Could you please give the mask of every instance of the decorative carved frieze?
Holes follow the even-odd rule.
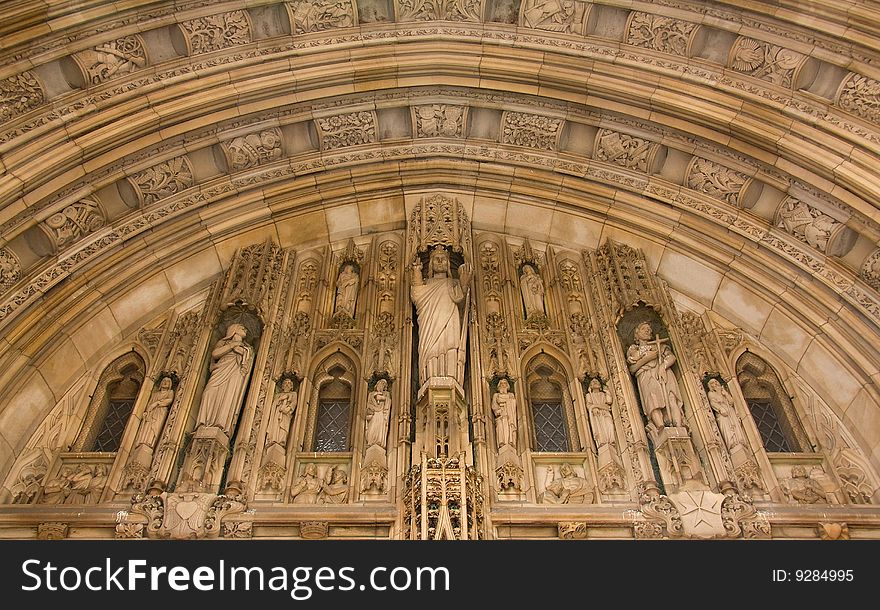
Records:
[[[413,112],[416,137],[430,137],[461,138],[463,134],[464,120],[467,107],[447,104],[433,104],[429,105],[413,106]]]
[[[42,105],[45,99],[43,89],[35,76],[29,70],[0,80],[0,122],[5,122]]]
[[[875,80],[859,74],[851,73],[841,84],[837,96],[836,104],[842,109],[874,123],[880,123],[880,81]]]
[[[268,128],[237,137],[220,143],[229,167],[233,171],[241,171],[280,159],[283,155],[281,130],[277,128]]]
[[[654,167],[654,162],[661,147],[660,143],[603,128],[599,130],[596,137],[594,159],[615,164],[630,169],[642,172],[649,172]]]
[[[147,66],[147,58],[145,49],[142,39],[136,35],[131,35],[107,42],[94,48],[76,53],[73,57],[82,68],[90,84],[95,85],[118,76],[131,73]]]
[[[185,38],[190,55],[210,52],[234,46],[251,43],[251,27],[246,11],[237,10],[230,12],[206,16],[184,22],[179,25]]]
[[[119,515],[118,524],[142,523],[148,537],[179,540],[188,539],[216,538],[220,535],[222,522],[226,516],[243,513],[247,507],[243,499],[208,493],[170,493],[164,492],[158,495],[135,494],[131,501],[131,509],[129,513]]]
[[[696,157],[691,161],[686,174],[686,187],[701,192],[734,206],[738,208],[742,196],[751,184],[753,179],[741,173],[704,158]]]
[[[184,156],[178,156],[167,160],[145,170],[138,172],[127,178],[137,195],[141,206],[148,206],[159,200],[182,191],[194,185],[194,176],[189,160]]]
[[[17,256],[12,251],[7,248],[0,248],[0,293],[4,292],[14,285],[21,278],[21,265]]]
[[[522,12],[522,26],[528,28],[565,33],[584,34],[586,18],[590,8],[590,3],[575,0],[570,0],[563,2],[540,0],[525,0]]]
[[[694,35],[698,28],[697,24],[658,15],[640,12],[632,12],[629,17],[625,42],[629,44],[679,56],[687,57]]]
[[[399,21],[440,21],[481,22],[482,0],[395,0],[396,13]]]
[[[375,117],[373,113],[368,111],[361,111],[352,113],[320,118],[316,119],[322,150],[331,150],[375,142],[377,137]]]
[[[674,503],[666,495],[662,495],[657,488],[640,484],[641,489],[639,499],[642,516],[660,527],[660,536],[656,536],[657,528],[642,528],[641,536],[636,532],[638,537],[644,537],[645,533],[652,537],[660,537],[664,535],[672,538],[678,538],[685,534],[682,518]]]
[[[59,212],[54,214],[39,225],[52,242],[56,251],[60,250],[81,238],[103,227],[105,223],[104,214],[98,202],[93,199],[84,199],[67,206]]]
[[[293,34],[303,34],[333,28],[352,27],[355,23],[353,4],[351,0],[302,0],[295,2],[288,2],[286,5],[293,28]]]
[[[503,113],[501,139],[502,143],[544,150],[552,150],[556,149],[558,138],[565,120],[558,118],[520,112],[507,111]]]
[[[734,44],[730,51],[728,66],[737,71],[788,88],[793,87],[797,71],[806,60],[806,56],[794,51],[769,43],[746,37],[740,37]]]
[[[473,467],[468,467],[465,463],[463,454],[450,457],[428,457],[423,452],[421,463],[413,466],[404,481],[404,535],[406,539],[419,540],[474,540],[483,538],[483,509],[482,478]]]
[[[771,529],[765,514],[757,510],[750,499],[731,490],[727,492],[721,506],[721,517],[726,536],[730,538],[763,539],[771,538]]]

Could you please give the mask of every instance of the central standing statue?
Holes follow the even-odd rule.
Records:
[[[412,280],[411,297],[417,311],[419,327],[419,363],[420,385],[434,377],[451,377],[463,384],[466,326],[462,324],[462,316],[458,305],[466,300],[472,269],[470,265],[464,264],[459,267],[459,276],[457,280],[452,276],[448,251],[442,246],[435,246],[431,251],[428,264],[428,279],[423,278],[421,261],[417,255],[412,264]],[[464,315],[466,320],[467,310],[466,305]]]

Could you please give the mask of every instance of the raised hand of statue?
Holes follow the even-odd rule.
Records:
[[[411,267],[412,283],[415,285],[422,285],[424,281],[422,273],[422,263],[420,258],[417,253],[412,260]]]
[[[473,274],[473,269],[471,265],[467,263],[464,263],[458,267],[459,275],[459,283],[463,290],[467,290],[470,283],[470,280]]]

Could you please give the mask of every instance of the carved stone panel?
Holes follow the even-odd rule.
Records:
[[[185,38],[190,55],[210,52],[229,47],[251,43],[251,27],[246,11],[238,10],[226,13],[211,15],[183,22],[179,25]]]
[[[12,286],[21,276],[21,266],[19,260],[12,251],[6,248],[0,248],[0,293],[4,292]]]
[[[0,80],[0,121],[8,121],[41,105],[44,101],[44,94],[41,86],[35,76],[28,71]]]
[[[874,289],[880,291],[880,249],[876,249],[870,254],[863,263],[860,272],[861,277]],[[3,287],[2,260],[2,254],[0,254],[0,287]]]
[[[555,0],[525,0],[522,12],[522,27],[565,33],[584,34],[586,26],[586,18],[590,9],[590,4],[576,0],[570,0],[566,2]]]
[[[377,138],[376,123],[374,113],[366,111],[352,113],[316,119],[322,150],[331,150],[375,142]]]
[[[679,56],[687,57],[698,25],[694,23],[641,12],[634,12],[629,16],[625,41],[629,44]]]
[[[607,129],[600,129],[596,137],[594,158],[641,172],[649,172],[654,169],[655,161],[662,147],[659,143]]]
[[[852,246],[856,238],[855,233],[844,225],[816,208],[792,197],[788,197],[781,204],[776,215],[776,225],[806,244],[824,253],[832,254],[840,256],[846,254]],[[829,245],[836,246],[829,250]]]
[[[695,157],[689,165],[686,176],[686,187],[701,192],[734,206],[738,207],[744,194],[752,183],[752,178],[741,173],[704,158]]]
[[[286,5],[293,29],[294,34],[302,34],[334,28],[350,27],[355,24],[354,11],[351,0],[302,0],[295,2],[288,2]]]
[[[850,112],[862,118],[880,124],[880,82],[862,75],[853,73],[841,83],[836,102],[843,110]]]
[[[519,112],[508,112],[504,113],[502,121],[502,143],[545,150],[552,150],[556,148],[558,139],[563,123],[563,119]]]
[[[395,10],[399,21],[438,21],[479,22],[481,18],[482,5],[481,0],[395,0]]]
[[[145,170],[138,172],[126,178],[134,189],[141,206],[147,206],[163,198],[173,195],[194,185],[194,178],[192,168],[188,159],[184,156],[179,156],[167,160]]]
[[[746,37],[740,37],[734,44],[730,51],[728,66],[737,71],[788,88],[793,87],[797,70],[802,66],[806,59],[804,55],[776,45]]]
[[[139,36],[131,35],[107,42],[94,48],[76,53],[73,57],[83,70],[90,84],[94,85],[121,75],[128,74],[147,66],[147,58],[145,48],[142,40]]]
[[[417,137],[433,137],[456,138],[462,137],[466,107],[447,104],[432,104],[413,107],[413,114]]]
[[[101,228],[105,222],[104,214],[98,202],[92,199],[84,199],[67,206],[62,210],[54,214],[39,225],[52,242],[56,251],[60,250],[81,238]]]
[[[279,159],[283,156],[281,131],[277,128],[268,128],[237,137],[220,143],[230,169],[236,171],[252,168]]]

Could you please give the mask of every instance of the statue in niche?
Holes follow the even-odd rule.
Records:
[[[335,315],[343,314],[354,319],[356,302],[358,293],[359,281],[359,275],[352,264],[346,264],[342,271],[340,272],[336,282],[336,300],[334,312]]]
[[[492,411],[495,417],[495,425],[497,445],[499,450],[505,445],[509,445],[514,448],[516,447],[516,436],[517,432],[516,413],[516,397],[510,390],[509,382],[505,379],[501,379],[498,383],[497,391],[492,399]]]
[[[338,466],[333,466],[327,472],[324,484],[320,494],[321,502],[325,504],[341,504],[347,502],[349,487],[347,474],[344,469]]]
[[[728,390],[722,386],[718,378],[711,378],[708,382],[708,389],[707,396],[711,407],[715,415],[718,426],[726,446],[730,451],[737,445],[747,446],[744,434],[740,426],[736,413],[732,396]]]
[[[198,426],[217,426],[228,436],[231,432],[237,413],[242,401],[253,361],[253,349],[244,340],[248,330],[242,325],[234,322],[228,328],[225,336],[217,342],[211,354],[210,376],[202,396],[198,419]]]
[[[564,463],[559,468],[560,477],[556,477],[555,469],[551,466],[547,468],[544,491],[539,498],[539,503],[550,504],[564,504],[589,503],[592,499],[592,492],[588,481],[578,475],[570,464]]]
[[[295,504],[316,504],[323,487],[322,481],[318,478],[317,465],[312,463],[306,465],[303,473],[297,480],[292,487],[290,493],[291,501]]]
[[[379,379],[376,384],[375,389],[369,394],[366,412],[366,422],[365,443],[366,447],[377,445],[384,449],[386,447],[387,431],[391,406],[391,397],[387,389],[387,380]]]
[[[533,315],[543,316],[545,313],[544,296],[545,292],[543,282],[533,266],[527,264],[523,266],[520,281],[520,286],[526,317],[527,318]]]
[[[610,393],[604,391],[599,378],[594,378],[590,381],[585,399],[590,418],[591,427],[597,446],[602,447],[606,445],[615,445],[615,431],[611,406],[613,401]]]
[[[272,410],[273,414],[272,419],[269,423],[267,437],[267,446],[273,444],[277,444],[285,448],[290,427],[292,416],[296,408],[298,394],[293,389],[294,384],[293,379],[287,377],[282,380],[280,391],[274,398]]]
[[[828,501],[825,490],[820,482],[809,475],[804,466],[799,465],[791,467],[791,478],[780,480],[780,486],[785,496],[795,503],[804,504],[808,504],[823,503]]]
[[[671,368],[677,360],[667,344],[669,340],[657,336],[652,339],[653,333],[650,323],[645,321],[635,327],[634,336],[635,342],[627,349],[627,360],[630,365],[629,369],[636,377],[642,408],[649,422],[658,430],[670,425],[676,427],[683,426],[683,403],[675,376]]]
[[[434,377],[452,377],[463,384],[466,324],[462,324],[461,315],[458,307],[467,297],[472,270],[469,264],[459,266],[459,280],[452,276],[448,251],[442,246],[434,246],[429,257],[427,280],[423,278],[421,261],[416,257],[412,264],[412,280],[411,297],[417,311],[419,328],[419,364],[420,384]]]
[[[154,391],[147,406],[135,440],[134,447],[145,445],[152,448],[156,442],[164,424],[170,406],[174,399],[175,393],[171,377],[166,375],[161,378],[158,389]]]

